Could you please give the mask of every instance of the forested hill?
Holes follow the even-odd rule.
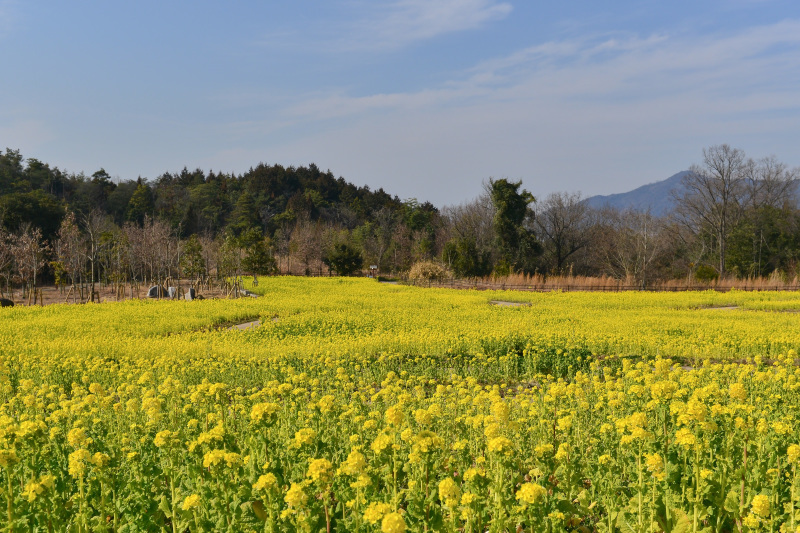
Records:
[[[650,212],[656,216],[663,216],[669,213],[675,206],[675,192],[679,197],[684,191],[682,184],[683,178],[690,172],[681,171],[664,180],[641,186],[633,190],[623,193],[593,196],[586,199],[586,204],[593,208],[598,209],[610,207],[622,210],[631,209]]]
[[[215,236],[229,229],[235,232],[250,227],[260,227],[266,235],[271,235],[282,226],[300,220],[328,222],[341,228],[352,229],[372,220],[382,211],[401,218],[429,219],[437,211],[430,203],[404,202],[380,189],[374,191],[365,185],[360,187],[315,166],[287,167],[262,163],[240,175],[184,169],[176,173],[166,172],[151,181],[140,179],[115,182],[103,168],[88,176],[83,173],[68,173],[34,158],[26,158],[17,150],[6,149],[0,156],[0,219],[7,230],[16,231],[27,222],[41,229],[46,240],[54,237],[66,212],[71,211],[80,217],[96,210],[107,213],[119,227],[128,222],[141,222],[146,216],[166,221],[183,237],[195,234]]]

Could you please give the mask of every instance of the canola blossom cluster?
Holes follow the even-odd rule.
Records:
[[[231,301],[137,302],[4,309],[0,315],[0,522],[7,531],[192,531],[531,532],[800,531],[800,372],[796,350],[800,345],[800,313],[800,296],[792,293],[546,294],[436,290],[384,285],[367,280],[269,278],[253,289],[264,297]],[[218,327],[256,318],[262,325],[243,331]],[[515,301],[525,306],[491,305],[492,300]]]

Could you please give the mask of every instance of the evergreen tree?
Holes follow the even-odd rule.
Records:
[[[180,266],[182,274],[192,280],[193,284],[198,277],[205,275],[206,269],[205,260],[203,256],[203,248],[199,240],[196,235],[191,235],[185,242],[183,246],[183,253],[180,259]]]
[[[323,259],[324,264],[341,276],[348,276],[363,267],[363,259],[360,252],[353,247],[346,243],[337,243],[326,253]]]
[[[534,196],[525,189],[520,190],[521,182],[510,182],[506,179],[490,180],[491,198],[495,209],[494,226],[498,247],[504,264],[500,269],[517,270],[528,272],[533,271],[533,261],[541,251],[541,247],[535,237],[533,231],[525,227],[526,220],[531,218],[533,214],[529,206],[536,201]]]
[[[151,188],[145,183],[140,181],[136,189],[130,199],[127,209],[127,220],[136,222],[138,224],[142,225],[146,216],[152,216],[154,209],[154,200]]]
[[[254,282],[257,282],[257,275],[268,275],[274,273],[277,269],[276,261],[270,252],[267,241],[262,235],[260,230],[256,228],[249,228],[243,232],[239,239],[240,245],[243,251],[242,266],[243,271],[253,274]]]

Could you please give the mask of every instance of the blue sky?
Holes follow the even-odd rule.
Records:
[[[0,46],[4,69],[0,81],[0,149],[10,147],[70,171],[91,173],[102,167],[119,179],[151,178],[186,167],[241,173],[259,162],[298,165],[313,163],[353,182],[442,205],[458,203],[476,196],[488,177],[518,179],[540,198],[556,190],[582,191],[586,195],[622,192],[666,177],[700,161],[702,148],[724,142],[743,149],[752,157],[775,155],[791,166],[800,165],[800,8],[797,0],[651,1],[412,0],[195,1],[153,2],[0,0]]]

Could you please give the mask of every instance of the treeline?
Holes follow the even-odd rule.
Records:
[[[323,275],[333,272],[346,275],[374,266],[381,275],[481,277],[526,273],[553,275],[610,276],[641,286],[676,278],[758,277],[777,273],[792,277],[797,273],[800,250],[800,215],[796,195],[798,173],[774,158],[749,160],[741,150],[722,145],[704,149],[702,163],[692,167],[675,197],[675,210],[661,218],[645,211],[590,208],[579,193],[556,192],[538,201],[516,181],[489,179],[483,194],[471,202],[439,209],[424,201],[402,200],[383,191],[356,186],[316,167],[289,167],[261,164],[240,175],[198,170],[164,174],[154,179],[113,181],[103,168],[90,175],[69,173],[8,148],[0,157],[0,274],[5,286],[35,287],[38,279],[73,285],[148,283],[179,276],[196,280],[251,274],[285,273]]]
[[[0,154],[0,275],[6,288],[15,285],[30,289],[43,279],[69,284],[118,283],[147,283],[174,276],[223,277],[239,274],[268,274],[276,272],[302,274],[351,273],[376,263],[382,272],[406,272],[414,262],[437,257],[436,232],[441,225],[438,211],[431,203],[397,199],[382,190],[356,186],[316,167],[288,167],[260,164],[241,175],[198,170],[164,174],[151,181],[142,179],[115,182],[103,168],[88,176],[64,171],[33,158],[24,158],[17,149]]]

